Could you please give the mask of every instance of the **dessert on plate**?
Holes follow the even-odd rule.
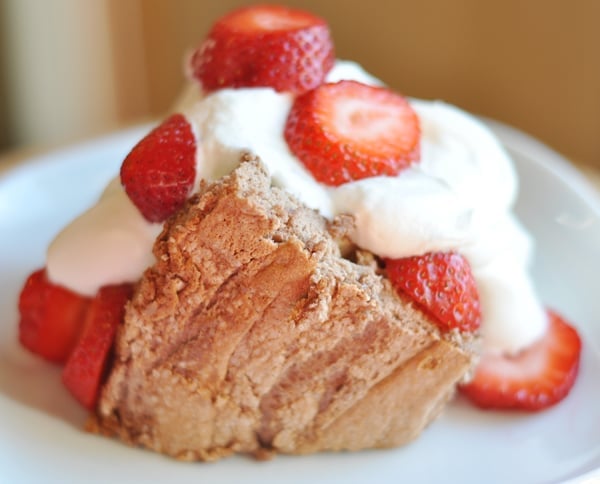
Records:
[[[490,132],[473,117],[445,103],[404,98],[352,62],[337,60],[326,22],[310,13],[278,6],[256,6],[237,9],[216,22],[206,39],[186,61],[191,84],[177,110],[134,147],[96,205],[68,225],[49,246],[46,267],[30,275],[19,299],[21,343],[44,358],[63,364],[63,381],[71,393],[91,411],[90,429],[185,460],[214,460],[236,452],[263,456],[398,446],[415,439],[440,413],[458,388],[479,407],[535,411],[554,405],[567,395],[577,376],[581,343],[575,328],[540,303],[527,271],[533,244],[512,213],[517,181],[510,159]]]
[[[202,188],[186,207],[169,220],[154,249],[157,262],[144,276],[128,307],[116,350],[118,356],[98,404],[96,423],[98,430],[119,435],[122,439],[185,459],[213,459],[236,451],[263,454],[267,451],[294,453],[399,445],[413,438],[442,408],[459,380],[472,365],[471,335],[445,335],[423,315],[397,297],[389,282],[379,276],[370,255],[356,253],[357,263],[342,257],[334,237],[342,237],[351,219],[327,220],[280,189],[271,186],[267,170],[257,161],[245,161],[231,174]]]

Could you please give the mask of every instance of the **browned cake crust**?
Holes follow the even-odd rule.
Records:
[[[118,436],[126,442],[187,460],[214,460],[238,451],[259,456],[273,452],[297,454],[319,451],[397,446],[412,440],[438,414],[454,391],[455,384],[473,365],[473,353],[460,337],[442,337],[436,327],[419,311],[397,297],[387,280],[378,274],[374,264],[355,263],[340,256],[339,246],[330,234],[342,235],[349,219],[339,219],[330,227],[325,219],[271,184],[261,163],[248,157],[229,177],[207,185],[166,226],[154,247],[157,263],[146,271],[131,301],[117,339],[115,364],[103,390],[92,429]]]

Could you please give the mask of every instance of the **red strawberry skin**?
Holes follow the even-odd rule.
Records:
[[[208,92],[227,87],[233,88],[246,87],[270,87],[281,92],[301,93],[316,87],[324,81],[326,75],[333,66],[335,57],[333,44],[326,21],[310,13],[281,6],[260,5],[242,8],[233,11],[216,22],[203,43],[192,56],[191,67],[194,77],[201,82],[203,89]]]
[[[289,148],[300,160],[319,182],[333,186],[337,186],[350,181],[381,175],[393,176],[420,159],[420,127],[418,117],[405,98],[386,88],[365,85],[355,81],[342,81],[335,83],[324,84],[296,98],[286,123],[284,135]]]
[[[539,411],[555,405],[568,395],[577,377],[580,362],[581,340],[576,330],[555,312],[548,311],[549,327],[544,337],[515,356],[491,355],[484,355],[471,382],[459,388],[475,405],[485,409]]]
[[[433,317],[435,321],[442,330],[447,331],[456,328],[461,331],[474,332],[481,326],[481,312],[478,291],[468,261],[461,255],[451,252],[436,252],[418,256],[396,259],[387,259],[385,263],[388,276],[392,284],[398,292],[405,295],[413,301],[422,309]]]
[[[52,283],[48,279],[45,269],[39,269],[29,276],[20,294],[18,306],[20,315],[19,328],[19,339],[22,345],[34,353],[50,361],[57,363],[63,363],[68,357],[78,337],[89,302],[88,298],[81,296],[61,286]]]
[[[124,285],[106,286],[101,288],[91,303],[86,318],[81,336],[63,369],[62,378],[64,384],[71,393],[82,405],[91,410],[95,407],[108,358],[118,326],[123,319],[126,303],[131,295],[132,287],[129,283]]]
[[[193,187],[196,171],[195,161],[196,149],[196,142],[190,125],[182,114],[174,114],[152,131],[135,146],[125,159],[121,167],[121,181],[130,199],[140,211],[146,220],[153,222],[162,222],[179,209],[186,201]]]

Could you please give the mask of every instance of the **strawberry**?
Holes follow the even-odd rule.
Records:
[[[196,169],[195,165],[196,143],[190,125],[182,114],[174,114],[152,131],[136,145],[126,157],[121,167],[121,181],[129,197],[146,219],[151,222],[162,222],[181,207],[189,196],[194,182]]]
[[[19,339],[21,344],[33,352],[53,362],[62,363],[66,360],[78,337],[89,302],[89,299],[79,295],[63,287],[49,281],[45,269],[41,269],[32,273],[28,278],[20,294],[18,305],[20,315],[19,330]]]
[[[237,9],[223,17],[214,24],[207,38],[191,56],[191,69],[193,77],[200,81],[204,90],[209,92],[225,87],[271,87],[277,91],[299,93],[309,90],[321,84],[334,63],[335,58],[333,44],[326,21],[310,13],[281,6],[261,5]]]
[[[311,172],[319,182],[335,186],[354,180],[381,175],[395,176],[403,169],[420,159],[420,129],[418,117],[405,98],[386,88],[365,85],[355,81],[341,81],[337,83],[324,84],[296,98],[286,123],[284,135],[290,149]]]
[[[441,330],[449,330],[457,328],[461,331],[473,332],[479,328],[481,320],[481,312],[478,291],[468,261],[461,255],[451,252],[444,253],[436,252],[423,255],[397,259],[387,259],[385,263],[388,276],[392,284],[399,293],[409,297],[422,309],[433,317]]]
[[[460,387],[462,392],[477,406],[487,409],[510,409],[530,411],[538,411],[554,405],[567,396],[574,383],[578,372],[581,348],[581,341],[576,330],[555,312],[548,311],[549,325],[545,335],[539,340],[516,355],[484,355],[471,382]]]
[[[92,410],[96,403],[109,354],[117,328],[124,316],[125,304],[130,297],[133,288],[129,283],[120,285],[106,286],[101,288],[91,303],[87,314],[81,336],[64,367],[62,375],[63,383],[76,399],[87,408]]]

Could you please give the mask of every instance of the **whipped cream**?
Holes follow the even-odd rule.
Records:
[[[511,161],[490,131],[475,118],[453,106],[437,101],[409,100],[421,120],[421,161],[393,177],[374,177],[331,187],[319,184],[289,150],[282,135],[294,96],[267,88],[223,89],[203,96],[195,85],[194,92],[184,94],[185,103],[177,107],[189,121],[197,141],[197,184],[202,179],[213,180],[227,174],[238,165],[241,153],[249,151],[258,155],[267,167],[275,185],[284,188],[310,207],[319,210],[326,218],[346,212],[355,215],[356,227],[351,237],[359,246],[385,257],[404,257],[434,251],[457,251],[469,259],[480,294],[483,320],[484,350],[491,352],[515,352],[529,345],[543,334],[547,323],[545,312],[536,295],[527,272],[532,253],[532,240],[511,213],[517,190],[517,180]],[[48,274],[52,280],[81,293],[91,295],[102,285],[137,280],[153,260],[151,248],[161,226],[146,222],[115,180],[97,204],[67,227],[49,247],[47,262]],[[338,61],[327,80],[351,79],[370,84],[382,84],[355,63]]]
[[[86,296],[92,296],[104,285],[137,281],[145,269],[155,262],[151,248],[163,225],[148,223],[129,199],[120,182],[120,178],[116,177],[109,184],[101,196],[97,204],[74,220],[62,230],[49,246],[47,256],[47,274],[50,279]]]

